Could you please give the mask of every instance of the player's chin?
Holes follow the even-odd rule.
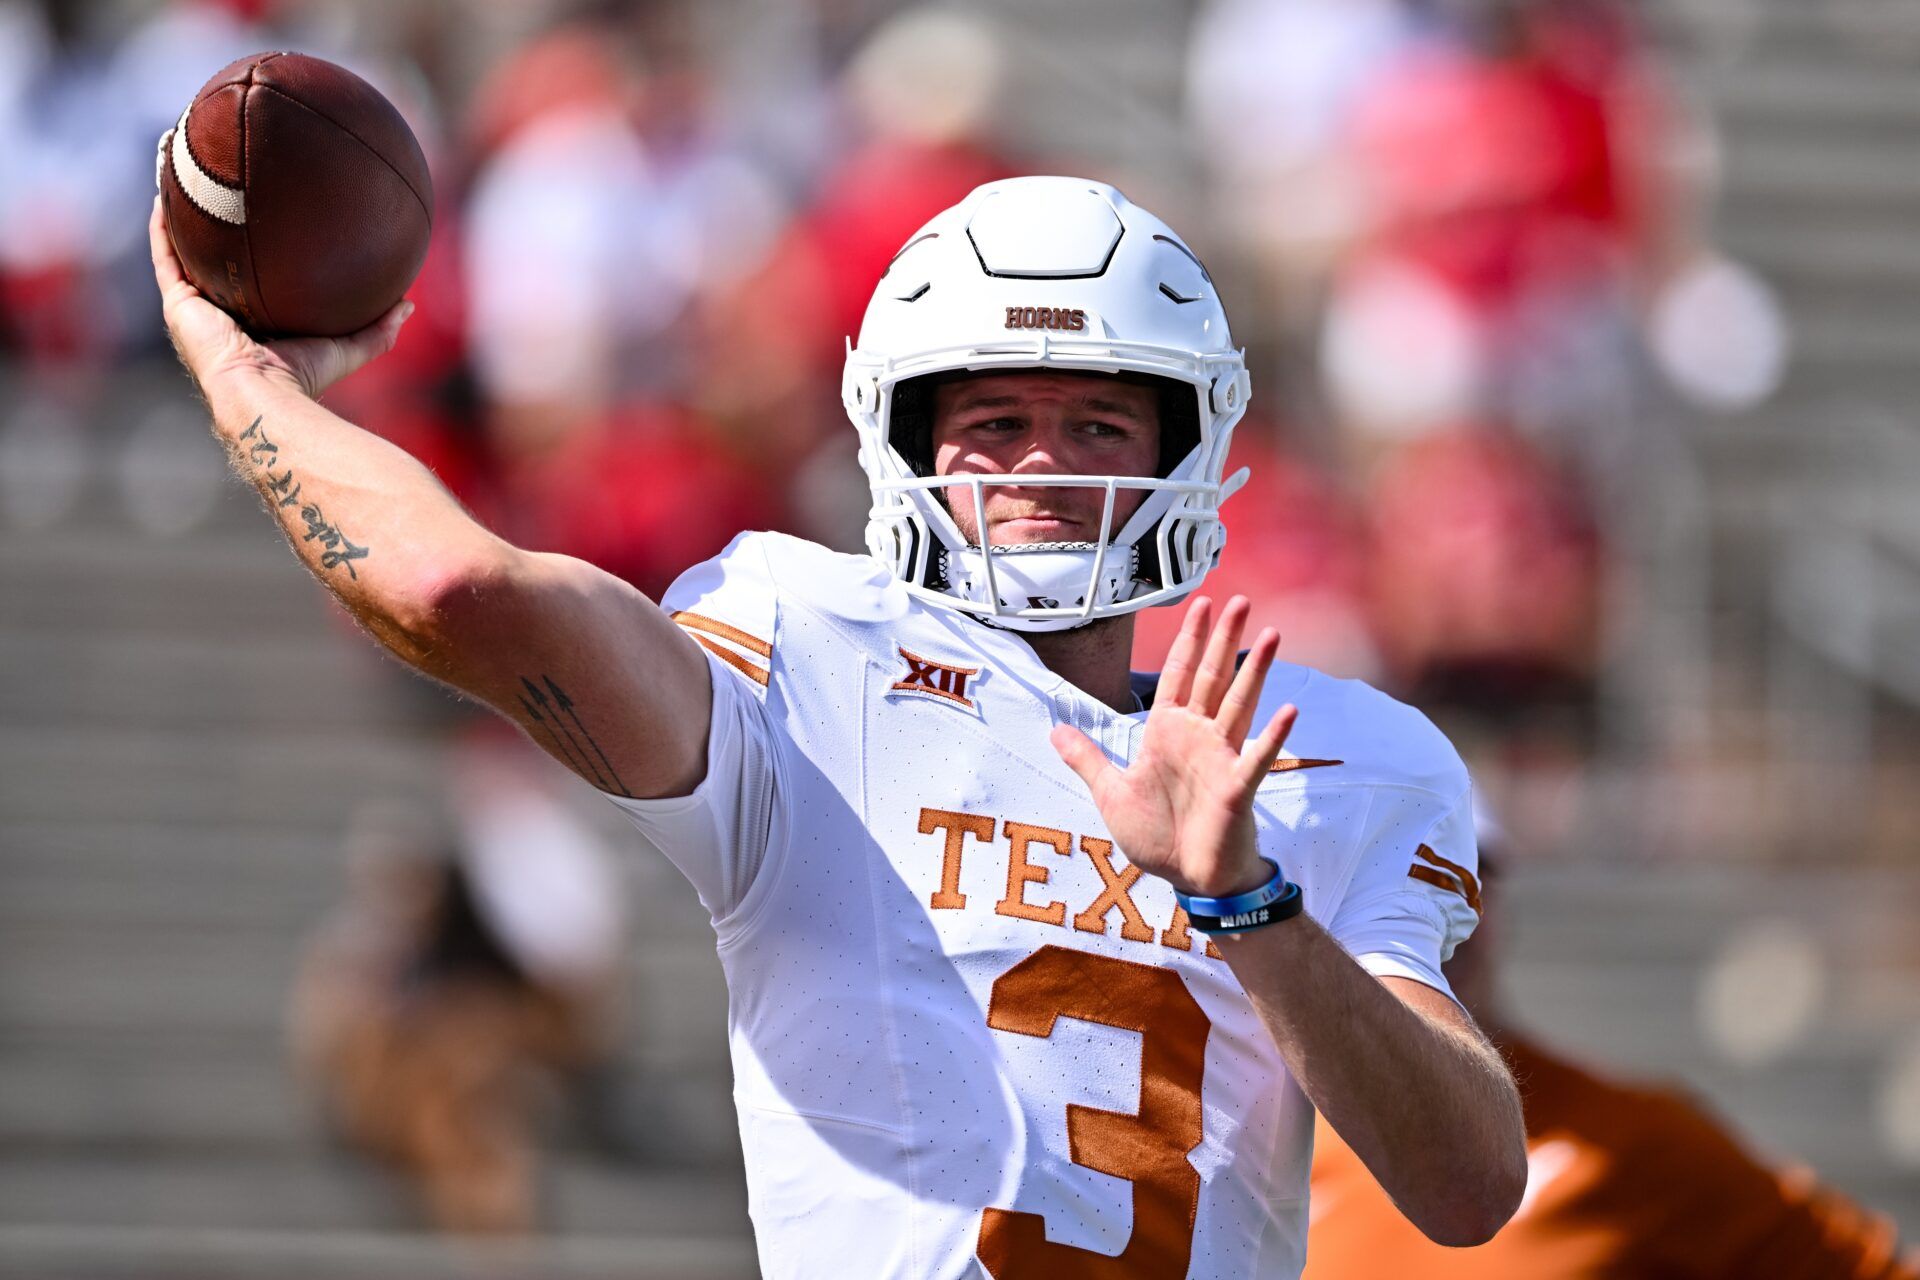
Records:
[[[1015,518],[990,523],[992,545],[1011,546],[1092,541],[1097,537],[1093,523],[1079,520],[1054,518]]]

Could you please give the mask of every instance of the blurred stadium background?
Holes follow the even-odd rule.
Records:
[[[916,225],[987,176],[1047,170],[1108,178],[1182,229],[1211,267],[1257,377],[1223,579],[1256,596],[1298,659],[1372,679],[1427,708],[1458,740],[1512,833],[1508,984],[1520,1019],[1591,1062],[1692,1087],[1772,1158],[1797,1161],[1920,1236],[1920,298],[1920,0],[1079,0],[924,9],[871,0],[550,3],[0,0],[0,1274],[27,1276],[751,1276],[753,1267],[724,1058],[725,993],[694,895],[594,798],[375,654],[304,577],[226,468],[164,339],[142,239],[156,139],[213,69],[256,48],[295,47],[352,65],[403,107],[434,163],[437,236],[402,347],[329,397],[339,412],[410,447],[507,537],[596,559],[653,593],[743,527],[780,527],[852,548],[866,501],[836,397],[840,354],[879,269]],[[383,1066],[445,974],[513,977],[516,1003],[448,1016],[441,1061],[504,1063],[477,1082]],[[350,1149],[383,1138],[369,1096],[467,1089],[446,1133],[384,1138],[428,1173],[426,1194]],[[447,1244],[433,1224],[509,1234],[494,1248]],[[488,1170],[479,1187],[432,1181],[462,1161]]]

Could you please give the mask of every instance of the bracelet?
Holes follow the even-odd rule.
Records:
[[[1274,874],[1267,883],[1251,891],[1223,898],[1191,896],[1175,891],[1176,900],[1188,917],[1191,928],[1207,934],[1235,933],[1279,922],[1300,914],[1304,906],[1303,893],[1298,885],[1287,881],[1281,868],[1269,858],[1263,860]]]

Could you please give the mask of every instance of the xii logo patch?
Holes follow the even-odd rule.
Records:
[[[905,674],[888,688],[888,693],[902,693],[922,695],[948,701],[970,709],[976,704],[968,695],[969,681],[980,675],[980,668],[957,667],[917,655],[901,647],[898,651],[906,666]]]

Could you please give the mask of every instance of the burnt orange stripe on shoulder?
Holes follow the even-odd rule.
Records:
[[[692,638],[710,653],[762,686],[769,686],[771,673],[757,665],[750,659],[723,646],[703,635],[690,633]]]
[[[703,632],[727,640],[763,657],[770,657],[772,650],[771,644],[722,621],[685,611],[680,611],[671,615],[671,620],[691,631]]]
[[[1435,871],[1415,863],[1410,868],[1409,875],[1426,882],[1436,884],[1462,896],[1477,915],[1482,910],[1480,886],[1473,874],[1464,867],[1437,854],[1429,846],[1422,844],[1415,849],[1415,857],[1441,870]]]
[[[1319,767],[1335,766],[1345,764],[1343,760],[1332,759],[1278,758],[1269,766],[1269,773],[1281,773]]]
[[[1410,866],[1408,876],[1435,886],[1464,899],[1467,897],[1460,883],[1448,874],[1434,868],[1415,863]]]

